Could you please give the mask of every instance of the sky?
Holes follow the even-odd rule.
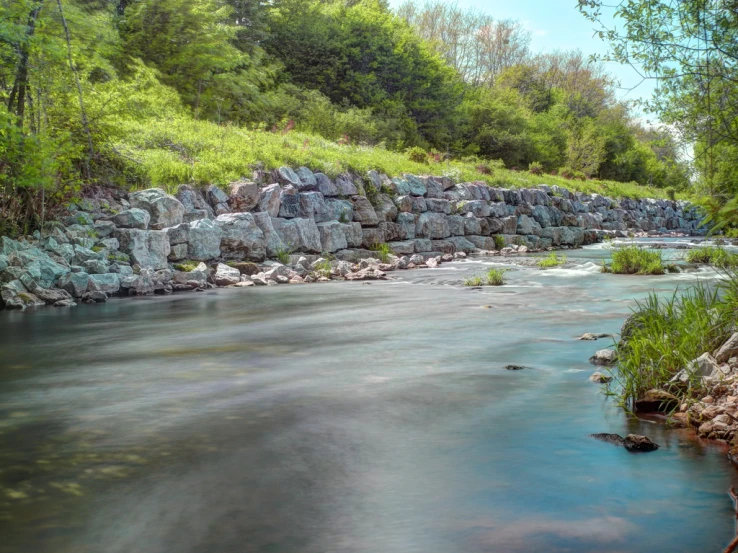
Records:
[[[474,7],[491,15],[496,19],[515,19],[521,21],[532,34],[531,49],[535,52],[545,52],[560,49],[579,49],[585,54],[605,54],[608,46],[594,35],[595,25],[584,17],[578,10],[576,0],[457,0],[459,7]],[[654,89],[654,81],[642,81],[637,72],[631,67],[609,62],[606,67],[621,83],[621,88],[618,92],[618,98],[625,100],[631,99],[650,98]],[[392,7],[398,7],[404,0],[389,0]]]

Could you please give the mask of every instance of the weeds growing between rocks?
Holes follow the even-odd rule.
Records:
[[[389,263],[390,257],[393,253],[391,247],[386,243],[382,243],[378,244],[375,244],[371,246],[370,250],[376,253],[379,260],[383,263]]]

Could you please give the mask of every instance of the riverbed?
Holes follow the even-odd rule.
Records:
[[[586,332],[616,333],[635,304],[653,290],[666,294],[716,276],[708,270],[656,277],[631,277],[599,273],[599,264],[608,251],[598,246],[568,252],[568,266],[547,271],[497,258],[478,258],[446,264],[437,269],[394,272],[390,281],[265,287],[113,300],[101,305],[0,314],[0,553],[268,553],[629,552],[716,552],[734,536],[734,511],[726,491],[738,478],[722,447],[697,441],[689,432],[629,417],[587,377],[594,371],[587,358],[613,340],[577,341]],[[636,455],[588,436],[600,432],[646,434],[662,446],[654,453]],[[502,264],[509,269],[506,286],[472,290],[459,285],[464,278]],[[518,372],[503,369],[509,363],[529,367]]]

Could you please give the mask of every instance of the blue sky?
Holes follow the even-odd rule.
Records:
[[[577,0],[458,0],[458,4],[463,7],[475,7],[488,13],[497,19],[515,19],[521,21],[532,34],[532,48],[534,52],[549,51],[560,49],[579,49],[586,54],[598,53],[603,55],[607,50],[607,45],[598,38],[593,36],[595,26],[581,15],[576,7]],[[654,90],[654,81],[646,81],[630,92],[623,89],[635,87],[641,80],[636,71],[630,67],[617,64],[607,64],[607,70],[620,81],[623,90],[618,91],[618,98],[625,99],[649,98]],[[403,3],[403,0],[389,0],[394,8]]]

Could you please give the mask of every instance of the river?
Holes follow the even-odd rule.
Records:
[[[734,536],[734,510],[726,492],[738,478],[723,449],[649,421],[631,419],[587,377],[594,371],[587,358],[613,341],[575,341],[584,332],[617,332],[637,299],[655,289],[663,294],[713,276],[709,271],[660,277],[630,277],[598,273],[597,264],[607,251],[597,246],[569,252],[568,268],[543,271],[533,267],[510,266],[506,286],[475,291],[459,286],[462,279],[500,262],[497,258],[454,262],[437,269],[392,273],[393,281],[214,290],[200,293],[113,300],[101,305],[0,314],[0,553],[228,553],[669,552],[716,552]],[[652,454],[634,454],[587,436],[601,432],[646,434],[663,447]],[[520,371],[504,370],[507,363],[531,367]]]

